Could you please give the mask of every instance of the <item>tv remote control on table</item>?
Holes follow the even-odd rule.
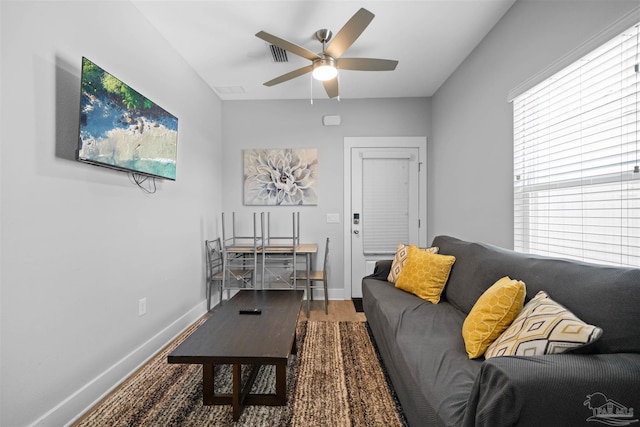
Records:
[[[239,310],[239,314],[244,314],[257,315],[261,314],[261,309],[257,308],[253,308],[255,309],[243,309]]]

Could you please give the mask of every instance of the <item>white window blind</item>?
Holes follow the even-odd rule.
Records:
[[[363,205],[362,220],[363,250],[365,254],[394,254],[399,242],[409,242],[409,182],[410,177],[409,158],[364,158],[362,163],[363,171],[362,189]]]
[[[638,69],[639,31],[636,25],[566,68],[514,99],[514,247],[518,251],[583,260],[589,262],[640,267],[640,219],[639,106],[640,73]]]

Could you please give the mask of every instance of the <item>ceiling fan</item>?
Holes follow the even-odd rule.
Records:
[[[271,86],[282,83],[311,72],[314,78],[322,81],[329,98],[335,98],[339,94],[337,77],[338,69],[345,70],[372,71],[393,71],[396,67],[399,61],[370,58],[342,58],[342,54],[350,47],[371,22],[376,15],[361,7],[340,30],[332,40],[332,32],[326,29],[318,30],[315,35],[322,44],[323,50],[318,54],[296,44],[262,31],[258,32],[256,36],[280,48],[310,60],[312,64],[290,72],[264,83],[265,86]]]

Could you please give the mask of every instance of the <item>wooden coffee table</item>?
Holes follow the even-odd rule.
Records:
[[[234,297],[215,308],[209,318],[168,355],[168,363],[203,364],[203,405],[232,404],[233,420],[238,421],[244,405],[284,405],[286,401],[286,367],[289,356],[296,353],[295,337],[297,320],[304,292],[300,290],[244,290],[237,293]],[[250,390],[261,365],[276,365],[276,394],[251,394]],[[216,394],[214,387],[214,365],[227,364],[232,365],[232,394]],[[252,365],[252,369],[245,384],[241,384],[242,373],[241,369],[243,365]],[[261,310],[261,314],[240,314],[238,310],[249,310],[255,308]]]

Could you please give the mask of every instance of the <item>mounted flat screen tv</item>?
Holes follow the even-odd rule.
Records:
[[[79,161],[151,177],[176,180],[177,141],[178,119],[174,116],[83,56],[82,61],[79,142],[77,157]]]

